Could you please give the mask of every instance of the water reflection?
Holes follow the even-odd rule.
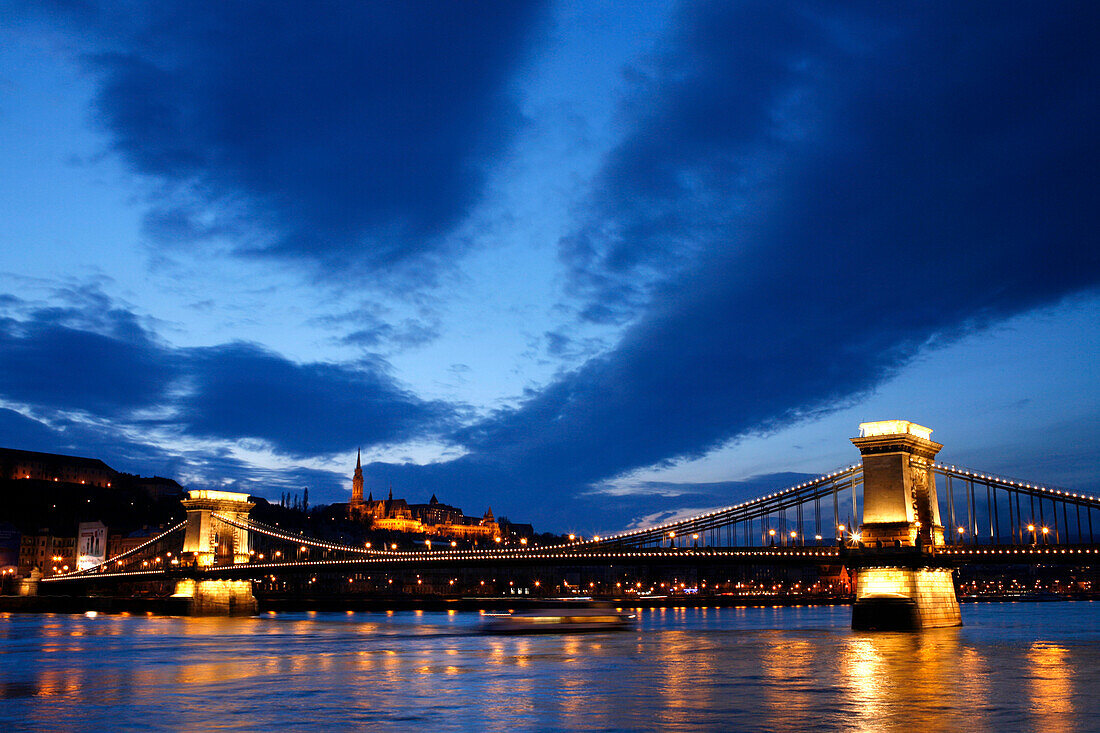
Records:
[[[1035,721],[1048,730],[1070,731],[1076,728],[1073,702],[1074,692],[1073,680],[1075,676],[1074,671],[1068,662],[1069,650],[1058,644],[1046,642],[1034,642],[1029,652],[1027,662],[1030,680],[1029,691],[1030,709]]]
[[[843,684],[848,693],[848,713],[856,726],[894,730],[916,727],[932,730],[942,730],[959,726],[970,729],[982,727],[981,712],[987,704],[981,687],[960,688],[959,682],[963,674],[960,659],[964,656],[959,629],[938,629],[919,633],[885,633],[851,637],[847,642],[842,670]]]
[[[318,725],[382,728],[482,729],[807,730],[1085,729],[1100,709],[1096,696],[1100,605],[1064,604],[1058,626],[1048,626],[1028,609],[1005,606],[968,610],[967,627],[919,633],[858,634],[849,631],[847,609],[661,609],[642,611],[637,631],[623,633],[505,637],[479,635],[476,614],[430,613],[281,614],[250,619],[198,619],[108,616],[0,616],[0,722],[35,729],[159,727],[198,729],[221,723],[230,709],[239,729],[296,729]]]
[[[775,730],[806,730],[813,726],[813,714],[818,684],[828,684],[826,671],[819,668],[817,656],[820,650],[812,640],[799,638],[789,639],[777,631],[769,652],[763,656],[761,669],[766,683],[764,698],[768,718],[775,721]]]

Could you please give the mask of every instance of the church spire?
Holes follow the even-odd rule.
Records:
[[[352,494],[349,508],[353,514],[362,505],[363,499],[362,493],[364,481],[361,466],[361,448],[357,454],[357,463],[354,471],[353,478]]]

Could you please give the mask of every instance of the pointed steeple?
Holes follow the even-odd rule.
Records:
[[[362,495],[363,487],[363,476],[361,466],[361,448],[357,453],[357,463],[354,471],[353,478],[352,495],[350,505],[353,509],[359,507],[362,503],[363,499]]]

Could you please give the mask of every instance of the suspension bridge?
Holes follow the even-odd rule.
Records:
[[[191,491],[184,503],[188,518],[145,543],[90,569],[40,580],[42,592],[60,592],[65,586],[88,592],[138,583],[172,585],[175,595],[194,599],[198,612],[254,609],[253,587],[293,587],[346,576],[348,587],[369,593],[410,587],[412,578],[437,592],[468,592],[492,574],[510,578],[510,592],[541,585],[532,575],[552,576],[583,591],[587,571],[616,568],[616,586],[637,592],[659,571],[690,567],[696,579],[710,575],[713,588],[732,575],[731,568],[760,568],[793,566],[843,566],[857,575],[855,623],[875,627],[882,623],[928,627],[958,624],[959,616],[951,569],[971,564],[1100,566],[1098,497],[1033,481],[1024,481],[935,461],[940,445],[930,440],[930,430],[903,420],[862,423],[860,436],[851,440],[861,452],[861,461],[783,490],[722,508],[658,525],[547,546],[499,547],[479,549],[356,546],[309,537],[251,519],[248,495],[208,490]]]

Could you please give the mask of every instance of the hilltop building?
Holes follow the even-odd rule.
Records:
[[[460,508],[441,503],[434,494],[427,504],[410,504],[404,499],[394,499],[391,486],[387,499],[374,500],[372,492],[363,498],[364,483],[361,464],[361,453],[359,451],[352,481],[352,494],[347,506],[348,519],[368,524],[373,530],[432,535],[468,540],[493,540],[500,537],[500,527],[496,522],[491,508],[480,518],[465,516]]]
[[[184,489],[174,480],[158,476],[146,477],[116,471],[99,459],[81,457],[4,448],[0,448],[0,480],[36,480],[108,488],[127,487],[143,491],[154,500],[169,498],[181,498]]]
[[[13,449],[0,448],[0,478],[9,479],[32,479],[106,487],[111,487],[113,482],[117,481],[118,473],[100,460],[96,459]]]

